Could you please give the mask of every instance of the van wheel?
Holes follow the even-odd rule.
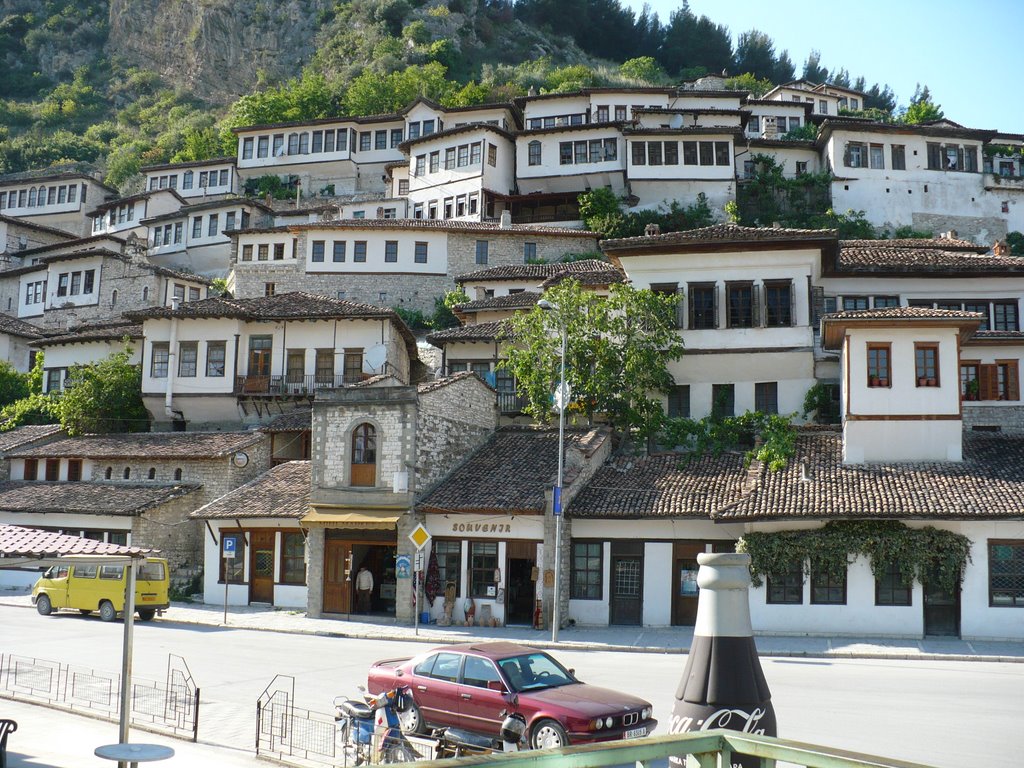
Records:
[[[38,596],[36,604],[37,612],[41,615],[46,616],[52,614],[52,605],[50,600],[47,595],[42,594]]]
[[[140,609],[138,613],[140,621],[147,622],[153,620],[156,614],[156,609]]]
[[[80,614],[84,616],[88,616],[92,614],[94,612],[90,609],[79,609]]]
[[[101,621],[108,622],[115,620],[117,612],[111,602],[107,600],[105,600],[100,603],[99,610]]]

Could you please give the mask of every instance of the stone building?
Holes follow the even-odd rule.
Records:
[[[75,239],[74,235],[60,229],[31,222],[11,216],[0,215],[0,265],[4,268],[12,264],[12,255],[16,256],[21,251],[41,246],[64,242]]]
[[[26,372],[31,369],[34,361],[34,354],[30,345],[42,337],[42,331],[37,327],[6,314],[0,313],[0,360],[8,361],[15,370],[22,372]]]

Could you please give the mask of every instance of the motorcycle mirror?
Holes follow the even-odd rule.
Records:
[[[398,677],[402,677],[404,673],[402,669],[397,669],[395,672],[395,676]]]
[[[356,687],[358,688],[356,689],[365,694],[366,690],[366,687],[362,685],[360,685]]]

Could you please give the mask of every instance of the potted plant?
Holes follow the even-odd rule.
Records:
[[[927,386],[928,381],[927,377],[922,376],[918,378],[918,386],[923,387],[923,386]]]
[[[933,377],[929,378],[928,378],[926,383],[928,387],[933,387],[937,386],[937,379]]]
[[[880,386],[880,381],[879,377],[875,375],[871,375],[869,378],[869,387],[876,387]]]
[[[966,389],[966,399],[969,401],[975,401],[979,400],[980,386],[978,379],[974,378],[967,382]]]
[[[887,387],[889,386],[889,382],[887,378],[883,378],[879,377],[878,382],[878,386],[883,387]]]

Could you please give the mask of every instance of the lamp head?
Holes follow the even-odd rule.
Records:
[[[553,311],[557,309],[557,306],[553,304],[547,299],[542,299],[537,302],[538,307],[545,311]]]

